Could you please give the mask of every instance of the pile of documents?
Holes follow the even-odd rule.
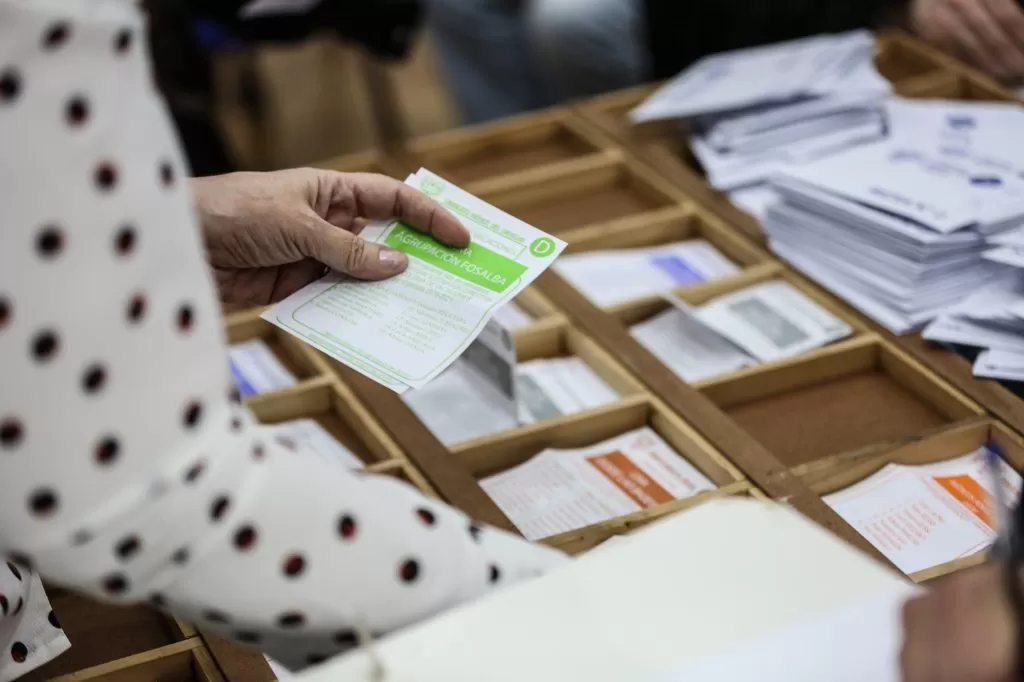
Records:
[[[470,245],[461,249],[451,248],[397,220],[370,222],[361,233],[361,238],[405,252],[410,260],[407,271],[384,281],[366,282],[333,272],[267,310],[262,317],[342,363],[398,393],[423,386],[442,374],[471,344],[497,310],[510,302],[559,256],[565,243],[499,210],[422,168],[405,181],[442,204],[462,222],[472,236]]]
[[[992,514],[993,482],[985,465],[986,449],[982,448],[964,456],[933,464],[913,466],[889,464],[875,474],[848,488],[824,497],[824,501],[857,530],[901,571],[910,574],[983,551],[996,539],[996,521]],[[1011,466],[1000,460],[1000,483],[1004,486],[1006,499],[1016,499],[1021,486],[1021,478]]]
[[[537,540],[653,507],[715,488],[714,484],[691,464],[681,457],[652,429],[645,427],[601,443],[580,449],[548,449],[523,464],[481,481],[482,487],[528,540]]]
[[[789,42],[713,55],[702,60],[667,83],[630,114],[635,123],[667,119],[685,119],[689,124],[691,149],[704,168],[709,182],[718,189],[731,190],[764,182],[778,167],[802,163],[850,146],[883,137],[886,129],[882,103],[891,87],[874,66],[874,39],[866,30],[836,35],[822,35]]]
[[[545,358],[518,364],[511,334],[493,319],[460,359],[435,380],[402,396],[408,406],[443,444],[451,445],[509,430],[524,425],[593,409],[616,401],[619,396],[583,359],[576,357]]]
[[[689,240],[660,246],[617,250],[603,250],[565,255],[553,266],[559,273],[597,306],[609,306],[641,298],[658,295],[673,289],[732,275],[739,271],[738,267],[706,240]]]
[[[1024,167],[989,135],[975,135],[970,131],[984,128],[987,113],[1024,123],[1019,106],[910,101],[893,98],[886,102],[892,129],[888,140],[854,148],[805,164],[779,170],[770,183],[781,199],[767,209],[764,227],[774,252],[896,334],[920,328],[974,292],[999,278],[1000,268],[982,256],[993,247],[985,242],[1024,224]],[[1008,124],[996,127],[1008,135]]]
[[[691,306],[672,294],[664,297],[671,304],[667,310],[631,328],[631,334],[683,380],[693,383],[764,362],[768,362],[799,354],[849,336],[853,331],[847,324],[823,308],[787,282],[771,281],[721,296],[700,306]]]

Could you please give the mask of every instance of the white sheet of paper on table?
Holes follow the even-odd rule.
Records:
[[[481,481],[481,486],[523,534],[530,540],[536,540],[652,507],[716,488],[710,480],[677,453],[652,429],[645,427],[607,441],[583,448],[545,450],[523,464]]]
[[[228,353],[229,364],[240,394],[244,397],[248,397],[289,387],[298,383],[296,378],[262,339],[254,339],[229,346]]]
[[[265,312],[262,317],[346,365],[398,393],[425,385],[453,363],[477,337],[498,308],[509,303],[554,261],[564,248],[565,243],[507,214],[423,169],[406,182],[435,199],[461,220],[473,239],[466,249],[451,249],[395,220],[369,223],[360,234],[364,239],[404,250],[410,255],[407,271],[387,280],[371,282],[358,281],[333,273],[301,290]]]
[[[593,251],[563,256],[554,266],[559,273],[598,306],[608,306],[639,298],[656,295],[673,289],[716,279],[737,273],[740,269],[714,246],[705,240],[691,240],[660,246],[630,249]]]

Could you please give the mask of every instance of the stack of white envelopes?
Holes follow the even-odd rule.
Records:
[[[781,166],[804,162],[865,141],[877,140],[885,135],[883,100],[890,90],[888,82],[878,73],[873,63],[874,45],[871,34],[861,31],[837,35],[823,35],[789,42],[719,54],[706,58],[677,76],[630,114],[635,123],[674,118],[688,120],[692,133],[690,144],[713,186],[724,191],[759,184]]]
[[[764,226],[772,249],[799,269],[895,333],[903,333],[920,327],[997,277],[999,268],[983,258],[987,236],[1024,223],[1024,182],[1013,173],[994,168],[968,154],[963,147],[935,145],[893,137],[883,142],[854,148],[808,164],[788,168],[773,178],[772,185],[782,200],[768,209]]]

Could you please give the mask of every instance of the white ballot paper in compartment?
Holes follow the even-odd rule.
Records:
[[[460,358],[440,376],[423,387],[409,391],[402,396],[404,401],[442,443],[450,445],[518,427],[517,370],[516,352],[511,333],[494,317]]]
[[[557,258],[565,243],[507,214],[423,169],[405,181],[445,206],[470,231],[472,243],[464,249],[450,248],[398,220],[370,222],[360,235],[365,239],[405,252],[410,258],[407,271],[384,281],[364,282],[333,273],[297,292],[264,313],[264,318],[355,370],[397,392],[423,386],[449,367],[475,339],[498,308],[512,300]]]
[[[757,364],[756,360],[728,339],[705,325],[696,318],[694,309],[678,307],[682,302],[674,297],[665,297],[676,305],[645,321],[631,327],[630,334],[657,357],[679,377],[688,382],[697,382]]]
[[[992,485],[984,460],[986,449],[982,448],[965,456],[939,463],[914,466],[891,464],[859,483],[827,496],[822,499],[901,570],[910,574],[985,550],[996,538],[995,521],[992,517]],[[1015,500],[1021,484],[1020,476],[1003,461],[1000,470],[1000,479],[1011,499]]]
[[[799,354],[849,336],[853,332],[851,327],[787,282],[781,281],[770,281],[721,296],[699,307],[692,307],[675,297],[668,297],[679,309],[691,311],[694,317],[706,326],[723,336],[761,362],[768,362]]]
[[[354,469],[362,469],[366,464],[336,439],[330,432],[314,419],[310,418],[305,418],[276,424],[273,427],[277,438],[302,443],[324,458],[339,461],[349,468]]]
[[[297,379],[284,365],[262,339],[254,339],[229,346],[228,352],[229,366],[240,395],[244,398],[285,388],[296,384]]]
[[[519,466],[481,481],[481,486],[523,534],[530,540],[536,540],[684,498],[716,487],[709,479],[677,453],[652,429],[645,427],[598,444],[578,449],[548,449]]]
[[[737,273],[739,268],[706,240],[690,240],[671,244],[645,248],[594,251],[563,256],[554,267],[566,279],[598,306],[608,306],[638,298],[656,295],[669,290],[719,278]]]
[[[380,668],[385,680],[418,680],[426,682],[566,682],[865,682],[899,682],[900,606],[921,589],[795,511],[776,504],[746,499],[712,500],[639,529],[625,541],[608,543],[530,580],[498,590],[470,604],[444,612],[375,643],[375,647],[336,658],[301,675],[302,682],[366,682]],[[466,633],[473,633],[473,646],[466,647]]]
[[[594,409],[618,400],[618,393],[604,381],[586,361],[579,357],[539,358],[522,364],[517,369],[517,381],[520,423],[526,424]]]
[[[973,366],[973,376],[984,378],[1011,381],[1024,381],[1024,351],[1019,352],[988,349],[978,355]]]

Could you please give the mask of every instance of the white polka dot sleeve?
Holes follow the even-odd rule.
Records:
[[[294,669],[352,647],[357,623],[380,635],[563,561],[562,555],[494,529],[478,528],[459,513],[392,479],[358,475],[306,451],[292,451],[228,398],[232,389],[215,292],[202,253],[181,158],[150,77],[140,21],[130,2],[117,0],[0,0],[0,189],[3,193],[0,276],[0,553],[56,582],[109,601],[148,601],[181,617],[261,648]]]

